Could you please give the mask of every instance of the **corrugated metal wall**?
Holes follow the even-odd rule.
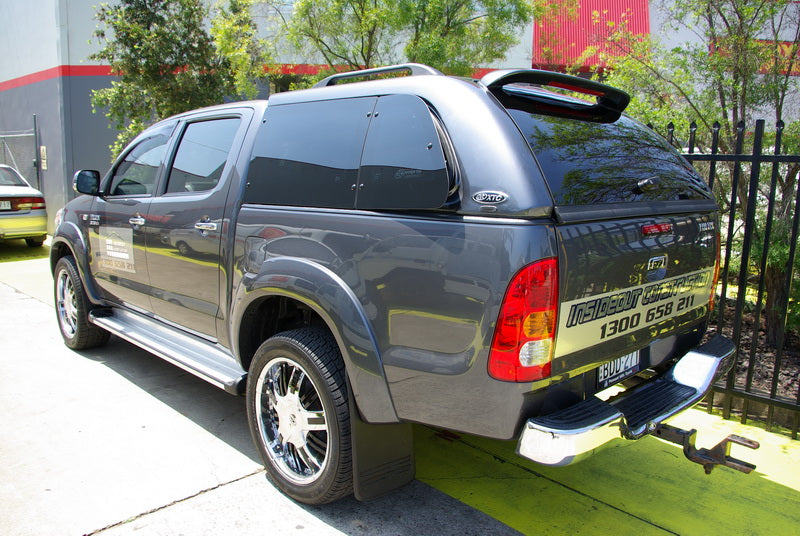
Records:
[[[589,47],[596,47],[606,53],[616,55],[620,53],[607,39],[609,34],[625,24],[627,31],[637,34],[650,34],[650,28],[648,0],[569,0],[559,2],[550,14],[535,22],[534,28],[532,67],[558,69],[573,65]],[[602,67],[602,62],[596,53],[581,61],[580,70],[586,71],[595,67]]]

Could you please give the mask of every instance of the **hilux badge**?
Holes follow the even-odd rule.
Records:
[[[494,191],[481,191],[473,194],[472,198],[475,202],[483,204],[498,204],[503,202],[508,199],[508,195],[502,192]]]

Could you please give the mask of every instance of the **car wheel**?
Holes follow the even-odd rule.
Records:
[[[88,319],[89,305],[77,268],[75,260],[72,256],[64,256],[57,261],[54,273],[54,290],[55,306],[58,323],[64,341],[67,346],[76,350],[87,349],[105,344],[109,338],[109,333],[101,328],[90,323]]]
[[[177,248],[180,255],[185,256],[189,256],[192,252],[192,250],[190,246],[186,243],[182,241],[176,244],[176,248]]]
[[[25,240],[28,247],[33,248],[37,248],[42,246],[45,240],[45,237],[37,237],[35,238],[26,238]]]
[[[334,501],[352,493],[352,465],[347,385],[343,362],[337,344],[329,332],[314,328],[301,328],[276,335],[262,344],[257,351],[250,367],[247,388],[248,418],[252,435],[271,481],[287,495],[305,504],[322,504]]]

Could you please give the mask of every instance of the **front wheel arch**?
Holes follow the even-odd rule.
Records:
[[[109,340],[109,333],[103,329],[92,324],[89,320],[91,305],[87,298],[81,277],[74,257],[70,255],[64,255],[57,259],[54,268],[54,284],[53,288],[55,311],[60,332],[65,343],[68,347],[77,350],[87,349],[103,345]]]

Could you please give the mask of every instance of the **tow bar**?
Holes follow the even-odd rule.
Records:
[[[682,446],[686,458],[693,462],[703,465],[706,474],[710,474],[716,465],[723,465],[745,473],[749,473],[754,470],[756,466],[730,456],[731,442],[753,449],[758,449],[761,445],[756,441],[733,434],[724,439],[711,449],[702,448],[696,449],[695,444],[697,430],[693,429],[688,431],[666,424],[659,424],[653,433],[657,437]]]

